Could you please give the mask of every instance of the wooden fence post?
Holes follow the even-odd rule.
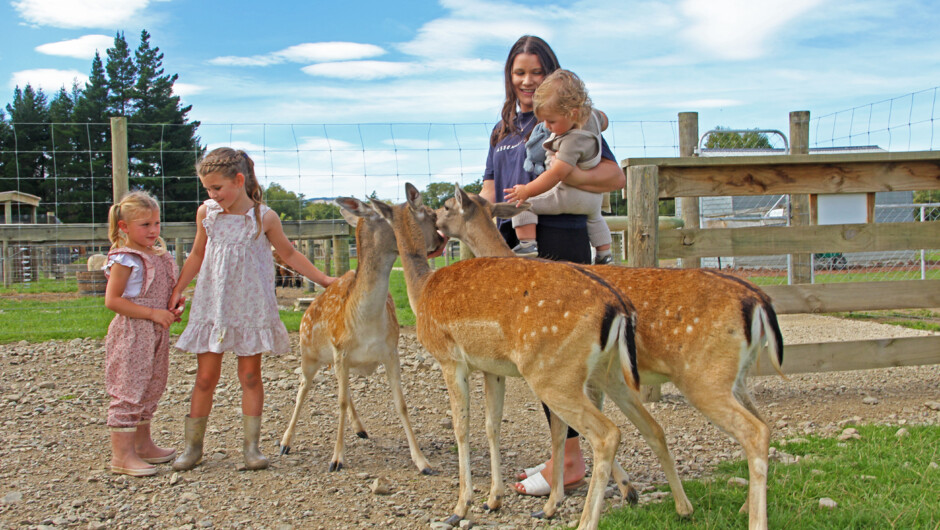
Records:
[[[810,111],[794,111],[789,114],[789,155],[803,155],[808,154]],[[790,203],[790,226],[808,225],[812,223],[810,195],[800,194],[802,195],[790,195],[789,199]],[[792,284],[812,283],[812,254],[790,254]]]
[[[113,203],[118,203],[128,191],[129,187],[128,182],[128,154],[127,121],[127,117],[111,117],[110,122],[112,145],[112,175]]]
[[[350,266],[349,241],[347,237],[343,236],[332,236],[333,250],[333,256],[335,264],[336,272],[334,276],[340,276],[349,270]]]
[[[697,156],[695,151],[699,141],[698,112],[682,112],[678,114],[679,134],[679,157],[690,157]],[[680,206],[681,218],[686,228],[700,228],[700,210],[698,197],[684,197],[675,199]],[[682,268],[701,268],[701,258],[695,257],[693,258],[682,258],[681,263]]]
[[[628,238],[627,249],[628,256],[627,265],[631,267],[654,267],[658,265],[657,251],[658,243],[658,197],[659,193],[658,174],[658,166],[628,166],[627,175],[627,206],[629,214],[626,234]],[[644,385],[641,389],[641,395],[645,402],[659,401],[661,397],[661,388],[659,384],[650,386]]]
[[[627,207],[629,212],[627,233],[628,241],[627,247],[628,257],[627,262],[630,267],[654,267],[658,265],[657,252],[658,218],[658,166],[629,166],[627,174]]]

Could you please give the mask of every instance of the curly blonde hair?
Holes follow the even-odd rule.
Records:
[[[197,162],[195,167],[198,176],[203,177],[211,173],[220,173],[223,177],[234,180],[240,172],[245,178],[245,189],[248,196],[254,203],[254,212],[258,230],[255,237],[259,237],[262,232],[262,225],[260,213],[260,206],[263,202],[263,192],[255,174],[253,161],[245,151],[224,147],[220,147],[209,152],[203,158]]]
[[[155,211],[160,213],[160,206],[155,197],[145,191],[139,190],[126,194],[118,203],[111,206],[108,216],[109,224],[108,237],[112,244],[111,249],[126,247],[128,242],[127,236],[119,227],[119,221],[129,222],[143,217]],[[166,244],[162,237],[158,237],[153,249],[156,254],[160,255],[166,252]]]
[[[592,103],[584,83],[578,76],[569,70],[557,69],[545,78],[543,82],[536,88],[533,98],[534,114],[541,120],[543,112],[553,112],[571,117],[579,126],[583,126],[589,117],[592,109]]]

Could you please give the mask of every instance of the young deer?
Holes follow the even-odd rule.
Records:
[[[749,512],[749,528],[754,529],[767,528],[766,487],[770,431],[756,410],[746,384],[747,373],[765,345],[772,363],[780,370],[783,353],[782,338],[774,310],[768,296],[753,284],[732,276],[701,269],[626,268],[603,265],[586,267],[628,296],[636,305],[638,320],[636,333],[638,373],[642,384],[654,384],[671,380],[690,402],[717,426],[735,438],[743,447],[748,461],[750,481],[748,497],[741,510]],[[510,256],[514,255],[491,220],[495,217],[508,218],[524,210],[509,203],[492,204],[477,195],[465,192],[457,186],[454,198],[448,200],[438,213],[438,229],[448,237],[455,237],[468,244],[476,256]]]
[[[356,228],[358,268],[340,277],[312,302],[304,314],[300,327],[301,364],[302,374],[293,414],[281,441],[281,454],[288,454],[298,418],[314,376],[322,367],[334,364],[339,408],[336,445],[328,470],[338,472],[344,465],[344,432],[347,413],[359,438],[368,438],[367,434],[356,412],[350,395],[348,382],[350,368],[364,375],[371,374],[380,363],[384,366],[397,411],[403,424],[413,462],[423,474],[433,474],[431,467],[419,448],[410,423],[401,387],[401,371],[398,352],[399,327],[392,298],[388,292],[390,271],[397,256],[394,234],[387,222],[371,208],[354,198],[337,198],[336,202],[347,221]]]
[[[486,258],[467,260],[432,272],[427,263],[423,226],[435,224],[435,214],[421,203],[421,194],[411,184],[406,185],[407,203],[391,206],[374,201],[373,205],[394,228],[405,274],[408,296],[417,320],[417,335],[423,346],[439,361],[449,394],[458,449],[460,493],[453,514],[446,521],[453,525],[466,516],[473,492],[469,458],[469,374],[476,369],[484,372],[487,436],[490,448],[492,483],[485,509],[498,509],[504,492],[500,469],[499,436],[506,376],[521,376],[553,413],[551,434],[554,458],[563,458],[565,424],[570,423],[589,440],[594,452],[594,469],[578,528],[596,528],[603,504],[604,493],[620,438],[619,428],[597,408],[587,394],[607,394],[628,416],[637,417],[632,404],[638,402],[633,340],[634,310],[626,299],[593,274],[571,264],[516,258]],[[564,496],[562,466],[555,467],[553,487],[543,513],[547,517],[553,516]],[[674,491],[692,511],[673,468]],[[649,431],[660,427],[646,414]]]

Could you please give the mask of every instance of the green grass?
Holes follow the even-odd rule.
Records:
[[[7,287],[0,285],[0,295],[32,294],[37,293],[74,293],[78,290],[76,278],[73,276],[63,279],[52,279],[46,278],[27,283],[14,283]]]
[[[772,462],[769,469],[768,490],[768,519],[770,528],[807,529],[868,529],[879,528],[940,529],[940,503],[937,498],[940,484],[940,426],[908,426],[909,436],[902,438],[895,437],[898,427],[886,426],[858,426],[861,439],[844,442],[829,438],[805,437],[805,442],[776,447],[783,452],[806,458],[795,464],[788,465]],[[748,514],[737,513],[746,497],[746,488],[727,486],[730,477],[748,477],[746,461],[722,463],[708,481],[683,481],[684,486],[695,511],[688,520],[677,516],[671,495],[659,503],[635,507],[627,506],[607,510],[599,527],[607,529],[632,528],[682,529],[738,529],[748,527]],[[820,509],[819,498],[830,497],[839,505],[834,509]]]
[[[844,318],[867,321],[875,321],[891,325],[895,325],[907,328],[936,332],[940,332],[940,324],[927,321],[929,319],[940,320],[940,312],[934,311],[927,309],[915,309],[911,310],[894,310],[838,313],[834,315]]]
[[[40,342],[48,340],[69,340],[75,338],[103,338],[107,333],[107,328],[114,316],[113,312],[104,307],[104,297],[78,297],[80,298],[59,300],[53,302],[33,300],[18,301],[10,300],[0,300],[0,344],[25,340],[32,342]],[[298,332],[303,312],[280,311],[280,317],[289,332]],[[174,335],[180,334],[188,321],[189,305],[182,316],[182,322],[173,324],[169,332]]]

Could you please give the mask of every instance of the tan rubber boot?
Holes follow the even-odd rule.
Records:
[[[185,419],[185,428],[184,432],[185,444],[184,452],[173,462],[172,467],[175,470],[180,471],[193,469],[201,460],[203,453],[203,446],[204,438],[208,417],[191,418],[188,414]]]
[[[243,452],[246,470],[258,470],[267,468],[269,464],[268,460],[261,452],[259,448],[259,442],[261,426],[261,416],[243,416],[244,440]]]

